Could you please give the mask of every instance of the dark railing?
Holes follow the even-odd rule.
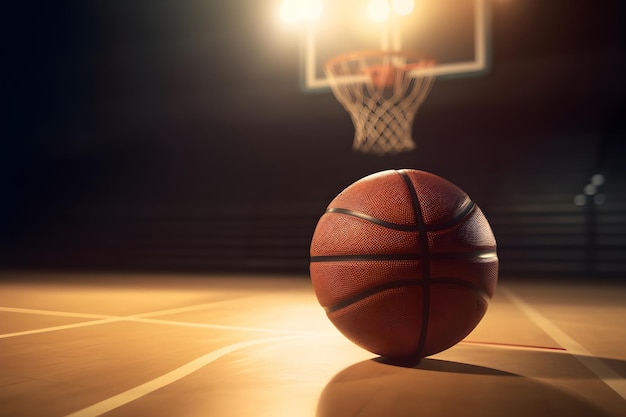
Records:
[[[283,206],[228,209],[210,211],[158,213],[136,215],[108,213],[78,217],[74,216],[54,224],[54,230],[33,237],[25,243],[6,247],[2,256],[2,265],[9,267],[43,267],[166,270],[230,270],[307,272],[309,243],[316,223],[324,209],[324,204],[300,204],[296,207]],[[608,201],[602,205],[577,206],[563,197],[560,202],[541,203],[540,196],[526,196],[524,200],[532,203],[494,204],[484,209],[497,238],[501,273],[505,275],[584,275],[626,274],[626,204]]]

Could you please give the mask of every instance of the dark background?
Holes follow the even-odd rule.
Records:
[[[479,204],[491,222],[498,242],[503,275],[623,277],[626,272],[626,162],[624,98],[626,8],[621,0],[500,0],[492,2],[492,69],[485,77],[438,81],[416,118],[413,134],[419,147],[413,152],[385,157],[358,154],[351,150],[353,127],[348,115],[331,94],[307,94],[300,91],[298,38],[296,30],[279,25],[277,15],[279,0],[252,1],[234,0],[104,0],[100,1],[16,2],[3,6],[2,121],[0,143],[0,267],[87,268],[118,270],[261,271],[307,271],[308,247],[315,224],[330,200],[342,189],[364,175],[388,168],[415,168],[433,172],[458,184]],[[597,171],[605,174],[604,204],[574,205],[573,200]]]

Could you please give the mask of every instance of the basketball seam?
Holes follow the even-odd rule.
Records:
[[[421,253],[392,253],[390,254],[361,254],[339,255],[319,255],[310,257],[310,262],[314,262],[318,263],[329,262],[360,261],[374,261],[397,260],[420,260],[425,259]],[[445,252],[429,253],[429,260],[469,260],[497,258],[497,252],[492,249],[479,250],[463,252]]]
[[[320,263],[327,262],[362,261],[376,261],[399,260],[421,260],[422,258],[419,253],[393,253],[389,254],[361,254],[339,255],[325,255],[313,256],[310,258],[310,262],[316,262]]]
[[[385,283],[375,286],[351,296],[344,300],[330,306],[322,306],[327,313],[333,313],[356,303],[367,298],[388,290],[399,288],[414,286],[425,286],[424,280],[408,279],[404,279]],[[483,300],[487,300],[491,298],[482,288],[468,281],[452,277],[439,277],[431,280],[430,285],[457,285],[469,289]]]
[[[422,210],[417,193],[413,185],[411,178],[405,170],[397,171],[402,177],[407,187],[413,207],[415,217],[415,221],[418,227],[418,237],[423,260],[421,264],[422,268],[422,279],[423,283],[422,300],[422,306],[423,310],[419,341],[415,354],[420,357],[425,345],[428,327],[430,308],[430,257],[427,233],[424,221]]]
[[[347,215],[355,217],[390,229],[402,231],[417,231],[418,227],[415,225],[405,225],[396,223],[388,222],[384,220],[371,216],[361,212],[349,209],[339,208],[328,208],[326,211],[327,214],[334,213]]]
[[[472,261],[477,262],[490,262],[497,259],[496,247],[476,245],[466,251],[461,250],[453,252],[432,252],[429,243],[430,232],[445,232],[460,225],[479,208],[466,194],[450,218],[431,224],[426,224],[420,195],[413,181],[420,183],[420,178],[412,178],[410,170],[394,170],[404,182],[410,197],[414,218],[414,224],[405,224],[390,222],[360,211],[341,207],[328,207],[324,214],[344,216],[349,216],[388,229],[404,232],[415,233],[415,236],[405,235],[406,239],[415,239],[418,246],[409,252],[401,253],[347,254],[321,255],[310,256],[310,263],[408,261],[421,261],[421,265],[415,265],[414,272],[402,279],[373,286],[348,297],[342,296],[342,300],[331,306],[322,306],[328,315],[383,292],[401,288],[419,286],[421,290],[421,320],[415,356],[421,357],[426,348],[429,332],[430,316],[432,305],[432,286],[443,285],[462,287],[470,290],[476,297],[485,302],[490,298],[489,293],[473,282],[453,277],[439,277],[433,278],[431,274],[432,262],[444,260]],[[417,274],[421,268],[421,278]],[[321,252],[326,252],[321,246]]]
[[[404,279],[385,283],[372,287],[335,304],[324,308],[327,313],[331,313],[342,309],[362,300],[387,290],[411,286],[419,286],[424,284],[421,281],[412,279]]]
[[[415,232],[419,231],[419,225],[407,225],[385,221],[379,218],[354,210],[336,207],[326,209],[325,214],[341,214],[350,216],[364,220],[378,225],[387,228],[400,231]],[[472,200],[468,200],[462,210],[451,219],[441,224],[428,225],[424,224],[424,230],[428,232],[437,231],[444,231],[453,227],[459,223],[468,215],[472,212],[476,205]]]
[[[476,206],[474,202],[468,199],[468,200],[462,210],[451,219],[448,221],[438,225],[425,225],[425,229],[427,232],[442,231],[452,228],[456,226],[467,216],[471,213]]]

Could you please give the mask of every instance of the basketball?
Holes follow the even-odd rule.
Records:
[[[317,299],[336,328],[354,343],[376,354],[393,359],[415,359],[435,354],[455,345],[474,329],[486,312],[489,299],[493,297],[497,282],[498,266],[495,237],[484,214],[465,192],[447,180],[428,172],[407,169],[383,171],[358,180],[333,199],[318,222],[313,235],[310,250],[310,276]]]

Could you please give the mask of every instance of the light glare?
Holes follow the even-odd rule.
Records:
[[[414,7],[414,0],[392,0],[392,8],[394,12],[398,15],[403,16],[407,16],[413,11]]]
[[[304,17],[307,20],[316,20],[321,16],[322,12],[322,4],[321,0],[308,0],[306,3]]]
[[[305,20],[313,21],[319,18],[322,13],[322,7],[321,0],[284,0],[280,7],[279,12],[281,19],[287,23],[294,24],[300,21]]]
[[[298,21],[300,17],[297,2],[293,1],[289,1],[287,0],[282,3],[279,10],[280,16],[283,21],[290,24],[294,24]]]
[[[371,0],[368,9],[369,14],[372,19],[376,21],[383,21],[389,18],[390,12],[390,8],[389,4],[387,0]]]

